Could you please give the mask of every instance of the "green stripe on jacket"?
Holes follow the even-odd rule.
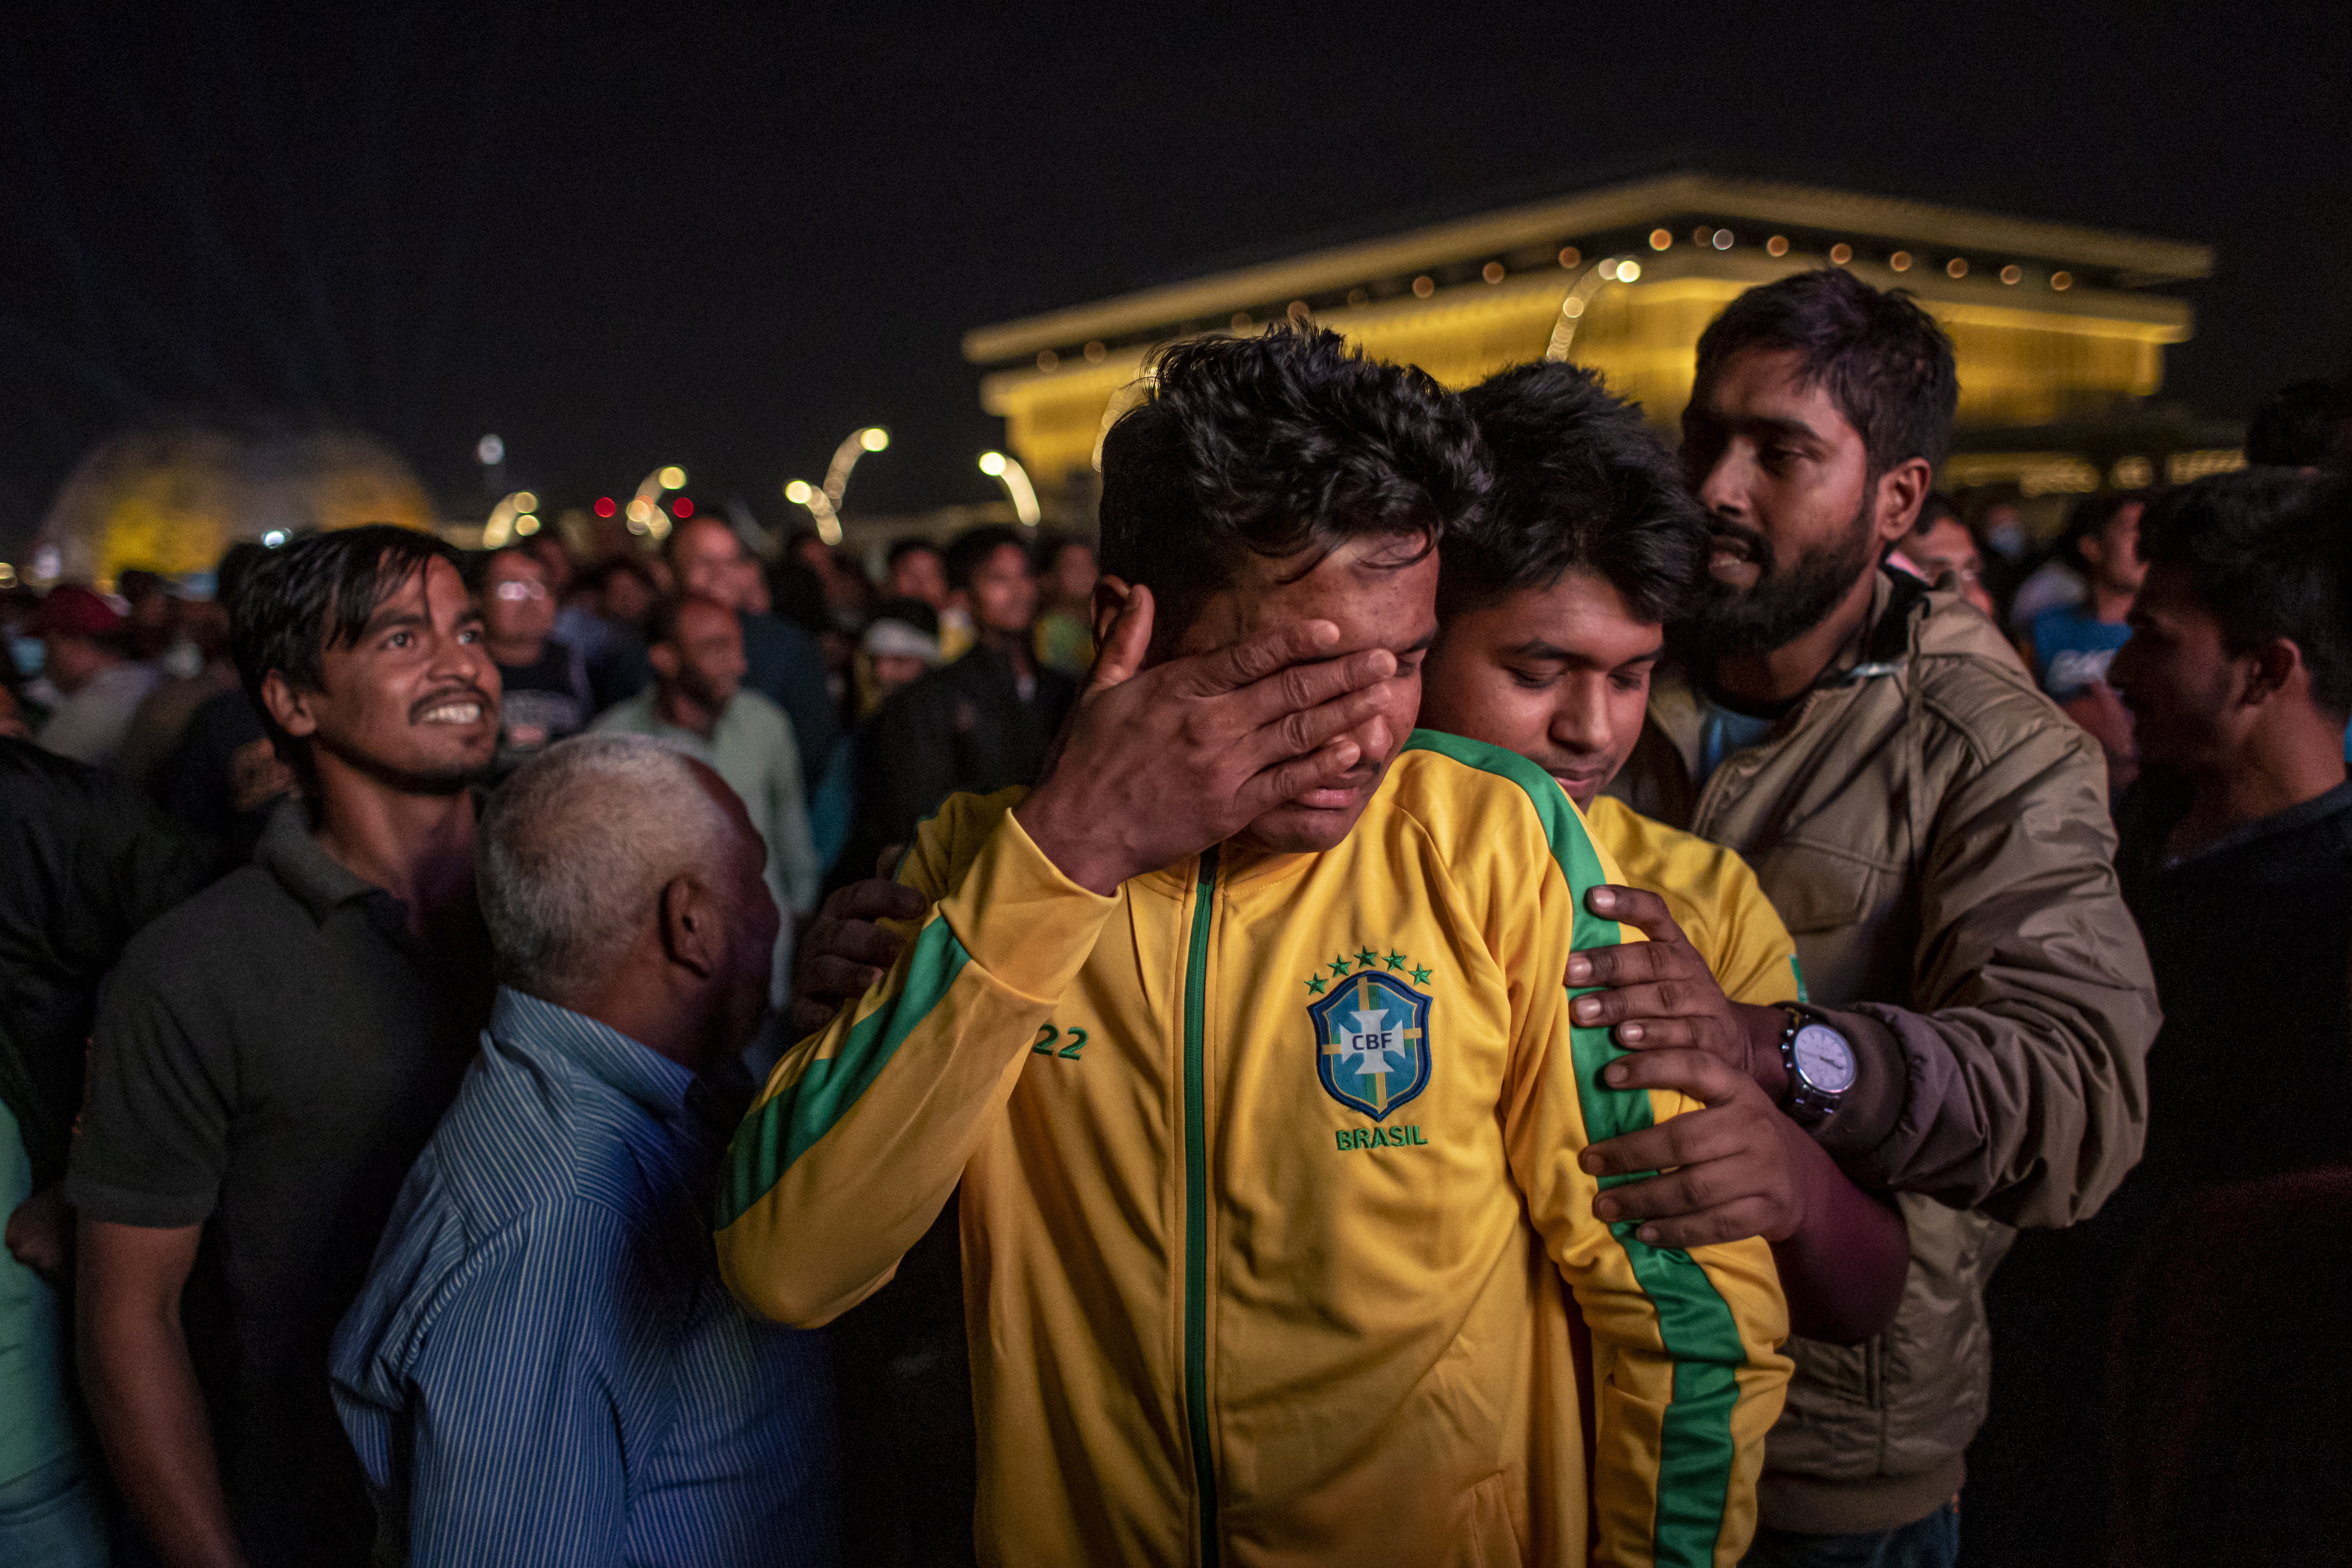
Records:
[[[1654,1549],[1657,1565],[1712,1565],[1726,1509],[1736,1452],[1729,1419],[1738,1402],[1737,1373],[1748,1357],[1733,1315],[1699,1265],[1682,1250],[1655,1248],[1635,1237],[1635,1222],[1619,1221],[1609,1226],[1657,1314],[1664,1353],[1675,1363],[1672,1402],[1664,1416]],[[1518,784],[1532,805],[1575,900],[1573,948],[1582,950],[1616,944],[1623,939],[1619,924],[1591,913],[1584,895],[1606,880],[1597,851],[1559,781],[1519,754],[1486,743],[1429,731],[1415,731],[1405,749],[1432,752]],[[1597,1142],[1653,1125],[1648,1091],[1609,1089],[1599,1075],[1622,1051],[1606,1029],[1571,1026],[1570,1039],[1579,1100],[1590,1142]],[[1603,1179],[1605,1186],[1642,1178],[1644,1173]]]
[[[812,1060],[800,1079],[756,1109],[738,1131],[728,1152],[719,1188],[716,1228],[724,1229],[757,1203],[793,1163],[838,1122],[882,1071],[902,1044],[933,1012],[971,957],[946,921],[934,914],[913,943],[903,984],[897,994],[850,1029],[833,1057]]]

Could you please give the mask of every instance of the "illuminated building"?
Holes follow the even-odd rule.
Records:
[[[1684,173],[1486,214],[975,330],[964,338],[966,358],[983,367],[982,406],[1006,419],[1008,444],[1063,516],[1085,511],[1099,437],[1156,346],[1201,332],[1255,332],[1287,318],[1336,329],[1377,358],[1418,364],[1449,387],[1465,387],[1509,364],[1553,354],[1596,369],[1669,431],[1688,398],[1699,332],[1739,292],[1802,268],[1844,265],[1875,286],[1909,289],[1953,338],[1961,385],[1957,450],[1944,478],[1957,486],[2011,485],[2030,498],[2236,466],[2235,437],[2146,406],[2163,383],[2164,348],[2191,336],[2190,306],[2157,289],[2210,273],[2210,247],[1883,197]]]
[[[406,463],[372,437],[352,432],[254,433],[222,424],[191,421],[136,429],[110,438],[86,453],[60,489],[41,528],[32,559],[47,566],[43,577],[110,585],[124,569],[142,568],[173,576],[211,572],[229,543],[381,521],[430,531],[436,524],[431,500]]]

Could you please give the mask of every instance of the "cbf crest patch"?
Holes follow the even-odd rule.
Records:
[[[1432,998],[1376,966],[1377,959],[1347,975],[1343,970],[1322,983],[1328,994],[1307,1007],[1316,1033],[1319,1080],[1332,1099],[1379,1121],[1422,1093],[1432,1077],[1430,1026]],[[1426,969],[1407,972],[1425,976]]]

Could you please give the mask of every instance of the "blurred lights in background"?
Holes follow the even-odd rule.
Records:
[[[1573,268],[1580,264],[1582,258],[1580,250],[1575,245],[1563,247],[1559,253],[1559,264],[1563,268]]]
[[[498,434],[485,434],[477,443],[476,455],[478,462],[486,467],[498,465],[504,460],[506,448],[503,440]]]
[[[266,547],[274,549],[284,545],[288,541],[289,536],[286,531],[273,529],[263,533],[259,542]]]
[[[2074,280],[2070,272],[2060,270],[2053,273],[2050,279],[2050,285],[2053,289],[2058,291],[2065,291],[2071,288]]]
[[[599,497],[593,504],[593,511],[596,516],[603,519],[609,519],[616,515],[618,508],[612,497]]]
[[[1673,243],[1673,237],[1670,231],[1663,227],[1658,227],[1651,232],[1647,241],[1654,251],[1664,251],[1669,248]]]
[[[1719,251],[1728,250],[1733,247],[1735,237],[1732,232],[1727,228],[1718,228],[1714,233],[1711,240],[1714,248]]]
[[[1834,265],[1846,266],[1852,260],[1853,253],[1851,246],[1842,241],[1832,246],[1829,252],[1830,258]]]
[[[2021,281],[2022,275],[2021,268],[2015,264],[2004,265],[1999,275],[2000,281],[2005,285],[2014,286]]]
[[[676,517],[682,521],[695,515],[695,503],[688,497],[682,495],[676,498],[671,503],[671,510]]]
[[[1899,273],[1906,271],[1911,268],[1913,258],[1907,251],[1897,250],[1889,257],[1888,263],[1891,269]]]
[[[1040,521],[1042,514],[1034,489],[1026,472],[1017,461],[998,451],[991,450],[979,455],[978,466],[982,471],[1003,485],[1013,505],[1017,518],[1024,526],[1035,527]]]
[[[1950,259],[1947,264],[1946,270],[1948,276],[1956,280],[1966,277],[1969,269],[1969,264],[1966,258],[1957,257]]]
[[[1485,281],[1491,285],[1502,282],[1506,275],[1506,268],[1500,261],[1489,261],[1483,267],[1481,275]]]
[[[15,585],[17,579],[14,565],[5,562],[0,562],[0,589],[7,588]]]
[[[1434,279],[1425,274],[1414,278],[1412,284],[1412,292],[1417,298],[1425,299],[1430,298],[1435,290]]]
[[[1790,241],[1784,236],[1773,235],[1767,239],[1765,249],[1769,255],[1777,258],[1788,254],[1790,247]]]
[[[656,477],[662,489],[674,490],[684,488],[688,481],[687,470],[677,465],[667,465],[658,470]]]

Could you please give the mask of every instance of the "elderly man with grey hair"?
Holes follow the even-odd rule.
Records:
[[[809,1564],[836,1559],[829,1375],[820,1338],[756,1321],[734,1303],[717,1278],[708,1218],[712,1172],[745,1096],[737,1055],[763,1020],[779,913],[763,879],[765,850],[736,795],[707,766],[643,737],[597,733],[560,743],[521,767],[489,802],[478,831],[478,887],[502,983],[479,1058],[402,1191],[363,1292],[340,1326],[331,1360],[337,1409],[366,1470],[378,1514],[377,1563],[541,1564]]]

